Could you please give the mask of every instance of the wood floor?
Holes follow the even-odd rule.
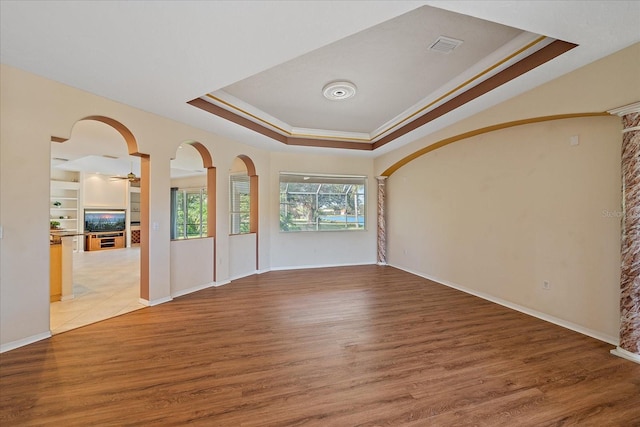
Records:
[[[612,346],[389,267],[361,266],[267,273],[238,280],[226,286],[204,290],[158,306],[143,309],[65,333],[0,355],[0,424],[4,426],[177,426],[189,424],[208,426],[570,426],[640,426],[640,365],[608,354]]]

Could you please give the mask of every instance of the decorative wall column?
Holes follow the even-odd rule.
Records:
[[[622,158],[623,203],[622,210],[623,219],[622,228],[621,255],[621,303],[620,342],[618,347],[612,353],[636,362],[640,364],[640,102],[609,111],[609,113],[621,116],[623,125]]]
[[[377,257],[379,265],[387,265],[386,248],[386,233],[385,210],[385,199],[386,195],[385,191],[385,187],[387,176],[377,176],[376,178],[378,182],[377,209]]]

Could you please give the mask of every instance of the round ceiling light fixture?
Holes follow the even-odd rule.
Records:
[[[341,100],[345,100],[351,98],[355,95],[357,90],[356,86],[352,83],[347,81],[335,81],[327,84],[323,87],[322,91],[325,98],[336,101]]]

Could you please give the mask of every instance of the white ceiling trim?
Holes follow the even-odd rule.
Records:
[[[411,119],[416,119],[497,74],[521,60],[552,43],[555,39],[531,33],[525,32],[478,63],[439,88],[438,92],[431,94],[415,105],[409,108],[370,133],[370,141],[375,142]]]
[[[321,139],[368,143],[374,143],[399,127],[425,114],[497,74],[521,60],[552,43],[555,39],[524,31],[522,34],[484,58],[479,62],[459,75],[454,77],[436,92],[431,94],[369,133],[337,131],[328,129],[314,129],[294,127],[289,124],[222,90],[207,94],[199,99],[204,100],[253,122],[266,127],[282,135],[297,138]]]
[[[371,136],[369,133],[336,131],[321,129],[313,129],[294,127],[287,123],[229,94],[222,89],[211,94],[208,94],[201,98],[206,101],[225,109],[233,112],[255,123],[266,126],[270,129],[286,136],[325,139],[335,139],[367,143],[371,142]]]

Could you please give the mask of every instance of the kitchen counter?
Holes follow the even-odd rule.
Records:
[[[87,233],[80,233],[80,232],[61,229],[51,229],[50,232],[50,240],[51,244],[60,244],[63,237],[67,237],[82,236]]]
[[[70,299],[74,298],[73,291],[73,238],[82,234],[75,231],[55,230],[50,230],[50,302]]]

